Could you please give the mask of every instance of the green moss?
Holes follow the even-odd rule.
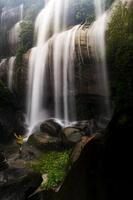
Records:
[[[30,167],[34,170],[38,172],[41,172],[43,175],[46,174],[48,178],[48,179],[45,183],[45,179],[43,183],[42,182],[42,187],[46,189],[49,189],[57,187],[63,180],[66,175],[67,169],[68,171],[69,161],[69,155],[70,151],[66,151],[58,152],[52,151],[54,152],[48,152],[41,156],[41,158],[37,161],[33,163],[32,163]]]
[[[112,19],[110,23],[109,22],[109,27],[107,33],[107,53],[108,67],[110,78],[111,93],[112,99],[114,103],[115,108],[120,107],[118,108],[131,104],[132,106],[133,96],[133,66],[132,68],[133,59],[133,12],[132,8],[126,8],[121,2],[116,8],[114,11]]]
[[[22,62],[22,58],[23,54],[27,52],[31,47],[32,49],[33,41],[33,34],[34,30],[33,25],[31,21],[23,21],[21,24],[21,32],[19,38],[20,36],[20,45],[17,52],[16,64],[17,66],[21,66]]]

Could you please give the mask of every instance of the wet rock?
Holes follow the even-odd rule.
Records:
[[[67,127],[63,129],[62,130],[62,135],[63,141],[67,143],[67,142],[76,143],[80,141],[82,136],[83,136],[83,132],[79,129],[74,127]]]
[[[80,121],[74,122],[71,124],[71,126],[77,128],[85,133],[83,134],[85,135],[91,135],[96,132],[97,126],[96,120],[95,119],[91,119],[91,120]]]
[[[51,136],[55,137],[59,137],[61,129],[62,129],[62,124],[56,119],[50,119],[46,121],[45,120],[42,124],[41,122],[40,129],[41,131],[50,135]]]
[[[42,133],[36,133],[38,134],[34,134],[30,136],[28,140],[28,144],[32,145],[41,150],[56,150],[62,148],[62,143],[61,138],[53,137],[49,136],[48,134]]]
[[[10,168],[10,169],[3,171],[5,172],[0,172],[0,196],[1,200],[26,200],[40,185],[42,181],[42,179],[41,174],[29,171],[25,169]]]
[[[92,119],[93,120],[83,121],[79,121],[71,123],[70,126],[66,127],[62,129],[62,134],[63,140],[65,140],[69,142],[75,143],[80,142],[83,136],[89,136],[89,137],[91,136],[96,132],[97,126],[94,120]]]

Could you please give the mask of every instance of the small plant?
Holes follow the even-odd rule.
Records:
[[[63,180],[67,172],[69,164],[69,151],[57,152],[53,151],[55,152],[48,152],[43,155],[39,160],[34,163],[31,164],[32,169],[38,172],[41,172],[44,178],[44,180],[42,183],[42,188],[47,189],[56,188]]]

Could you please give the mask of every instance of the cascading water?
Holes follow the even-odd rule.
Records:
[[[105,112],[107,117],[110,117],[110,110],[109,95],[108,82],[106,64],[106,52],[105,37],[105,33],[107,26],[107,21],[108,19],[107,12],[105,12],[105,0],[94,0],[95,10],[96,17],[96,21],[93,23],[88,31],[88,36],[91,48],[91,51],[93,55],[96,62],[96,68],[97,72],[99,75],[98,80],[98,84],[97,86],[98,88],[106,99],[106,105]]]
[[[64,119],[64,120],[66,124],[71,120],[75,120],[75,112],[74,93],[74,66],[75,46],[75,36],[77,29],[78,31],[79,26],[77,26],[56,36],[55,35],[54,42],[54,86],[55,106],[55,117],[59,119]]]
[[[46,79],[44,79],[45,74],[44,74],[46,66],[45,65],[47,54],[48,52],[47,45],[45,45],[46,42],[49,37],[50,31],[51,17],[53,13],[54,6],[53,1],[49,1],[44,9],[41,11],[37,17],[35,24],[36,41],[36,47],[34,47],[31,51],[29,61],[29,79],[28,88],[27,109],[27,123],[29,126],[29,135],[30,133],[34,127],[39,121],[47,116],[46,111],[46,109],[44,110],[43,105],[42,107],[43,91],[43,85],[47,84]],[[47,95],[45,95],[45,103],[47,100]],[[47,107],[44,105],[45,108]]]
[[[5,58],[1,60],[0,65],[0,69],[4,64],[5,66],[5,62],[8,60]]]
[[[19,14],[17,23],[13,26],[9,32],[9,41],[10,45],[14,45],[18,44],[19,40],[19,36],[21,31],[21,23],[23,19],[23,5],[22,3],[19,7]]]
[[[66,32],[67,26],[67,17],[70,0],[64,0],[66,1],[58,0],[49,0],[46,5],[44,9],[38,15],[35,23],[36,45],[31,51],[29,61],[29,76],[27,106],[27,122],[29,126],[29,134],[31,134],[32,130],[36,124],[40,121],[44,120],[49,117],[54,117],[66,120],[66,124],[71,120],[75,120],[74,116],[71,116],[71,113],[75,114],[74,104],[74,67],[75,45],[76,31],[82,31],[83,26],[80,25]],[[89,47],[87,43],[88,53],[90,48],[96,63],[97,72],[99,72],[98,84],[99,90],[103,91],[102,95],[108,97],[107,77],[106,68],[106,60],[105,37],[106,22],[107,16],[105,10],[105,0],[96,0],[94,1],[96,16],[96,20],[91,26],[88,30],[88,35]],[[47,75],[48,73],[49,59],[50,43],[52,40],[52,51],[53,59],[51,64],[52,72],[51,76],[53,81],[53,94],[51,90],[51,95],[54,95],[54,109],[55,113],[52,115],[48,107],[49,98],[48,83],[48,79]],[[79,55],[83,61],[82,55],[81,48],[79,41]],[[109,107],[108,99],[107,102],[107,111]]]
[[[13,82],[13,74],[14,70],[15,62],[16,57],[14,56],[9,59],[9,63],[8,66],[9,64],[8,77],[8,87],[12,92]]]
[[[19,37],[21,30],[20,22],[17,22],[12,28],[9,32],[9,43],[12,45],[14,45],[18,43],[19,39]]]
[[[47,69],[47,58],[49,49],[48,46],[49,43],[46,42],[50,36],[54,35],[59,32],[64,31],[66,28],[67,13],[69,4],[69,0],[61,1],[63,0],[58,0],[58,4],[56,0],[50,0],[46,5],[44,9],[40,12],[36,20],[35,25],[35,31],[37,40],[36,47],[32,49],[29,61],[29,85],[28,89],[27,118],[27,123],[29,124],[30,130],[39,122],[37,121],[43,120],[51,114],[47,110],[47,103],[48,99],[47,90],[44,91],[44,85],[47,85],[47,79],[46,75]],[[58,37],[54,37],[53,53],[54,83],[55,110],[55,116],[57,117],[58,108],[57,102],[59,97],[57,97],[59,90],[58,92],[59,85],[58,86],[56,72],[57,74],[57,66],[61,70],[60,65],[59,66],[56,65],[60,62],[61,63],[63,58],[63,66],[65,73],[69,65],[65,62],[68,57],[68,53],[70,42],[70,40],[73,45],[72,38],[74,37],[67,36],[70,34],[65,34],[64,40],[62,44],[60,44],[60,40]],[[60,57],[56,56],[56,55],[63,46],[65,54],[63,52]],[[67,109],[67,102],[64,96],[64,106],[66,112]],[[67,86],[65,81],[64,86],[62,90],[67,91]],[[68,114],[64,113],[65,118],[68,118]],[[65,80],[67,81],[67,78],[64,73]],[[67,38],[68,44],[65,43]],[[63,92],[65,96],[67,92]],[[61,81],[59,84],[64,84]],[[61,71],[58,70],[59,75]]]
[[[95,10],[96,19],[97,19],[104,14],[105,10],[105,4],[106,0],[94,0]]]

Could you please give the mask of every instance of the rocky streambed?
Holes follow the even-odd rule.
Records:
[[[19,147],[14,140],[12,144],[1,146],[1,152],[4,148],[4,153],[2,153],[0,162],[1,166],[0,179],[0,195],[2,200],[6,200],[7,199],[11,200],[32,199],[32,195],[34,196],[47,195],[47,189],[52,191],[51,194],[58,190],[62,184],[67,174],[70,170],[73,164],[77,161],[85,146],[96,134],[98,127],[94,124],[94,120],[75,122],[72,123],[67,126],[63,126],[63,123],[55,119],[49,119],[40,124],[39,129],[35,129],[35,131],[29,138],[27,142],[23,145],[22,154],[19,154]]]

